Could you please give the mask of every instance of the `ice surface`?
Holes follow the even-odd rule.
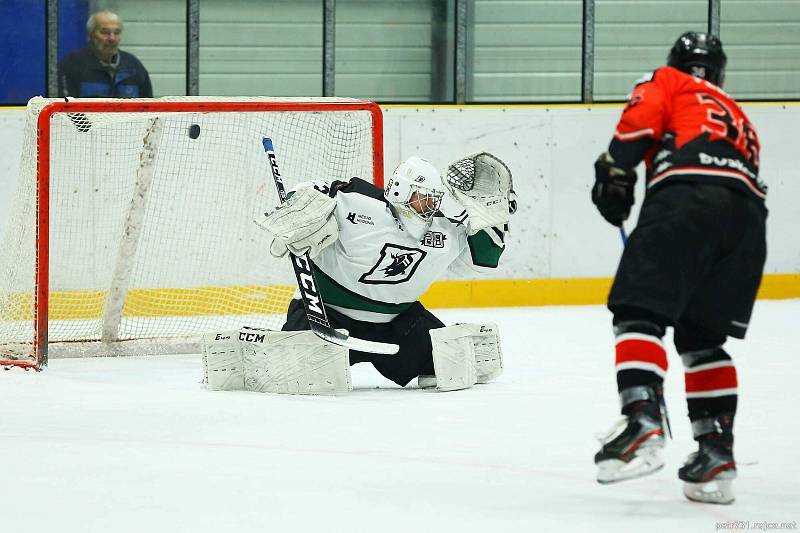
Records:
[[[608,430],[618,415],[613,366],[613,339],[608,311],[601,307],[549,307],[435,311],[447,322],[491,319],[500,325],[507,370],[496,382],[463,391],[440,393],[396,387],[365,364],[353,368],[354,392],[340,397],[300,397],[238,392],[209,392],[202,387],[200,357],[192,355],[128,358],[54,359],[42,373],[13,370],[0,373],[0,492],[4,501],[0,532],[383,532],[682,531],[717,531],[736,521],[800,523],[800,430],[798,426],[800,301],[758,301],[748,340],[727,343],[739,371],[741,400],[736,424],[738,472],[736,503],[729,507],[698,504],[685,501],[675,472],[693,446],[685,407],[680,360],[672,349],[666,390],[675,436],[666,446],[666,468],[650,477],[610,486],[597,485],[592,457],[598,446],[592,435]]]

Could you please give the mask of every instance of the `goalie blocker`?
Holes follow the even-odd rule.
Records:
[[[205,335],[203,339],[204,383],[209,390],[242,390],[288,394],[336,394],[352,391],[348,349],[324,341],[310,331],[274,331],[245,327],[241,329]],[[492,323],[472,324],[467,323],[431,330],[435,375],[418,376],[419,388],[434,388],[441,392],[470,388],[476,383],[487,383],[502,373],[503,363],[497,325]]]

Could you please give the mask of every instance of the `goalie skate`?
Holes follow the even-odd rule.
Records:
[[[598,468],[597,481],[602,484],[608,484],[644,476],[661,469],[664,465],[662,453],[665,443],[660,410],[658,404],[651,402],[642,402],[635,406],[631,414],[620,420],[608,434],[598,439],[602,444],[601,450],[595,455],[595,462]]]

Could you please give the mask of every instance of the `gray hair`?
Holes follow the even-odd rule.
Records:
[[[120,25],[120,29],[124,28],[123,27],[123,23],[121,17],[115,13],[107,10],[103,10],[95,12],[91,15],[87,21],[86,26],[87,35],[91,35],[96,30],[97,26],[96,17],[101,14],[110,15],[117,18]]]

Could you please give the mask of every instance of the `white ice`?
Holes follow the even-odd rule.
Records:
[[[666,391],[675,438],[667,443],[665,469],[649,477],[609,486],[597,485],[592,457],[598,446],[592,435],[607,430],[618,417],[609,313],[600,306],[446,310],[436,311],[446,322],[492,319],[500,324],[507,370],[496,382],[446,394],[396,387],[364,364],[353,367],[354,392],[338,397],[307,397],[203,390],[199,356],[55,359],[44,372],[0,371],[1,532],[349,532],[408,532],[649,531],[713,532],[748,522],[751,530],[765,523],[800,523],[800,429],[798,425],[800,366],[797,336],[800,300],[758,302],[747,340],[726,344],[736,361],[740,380],[740,408],[736,422],[737,500],[731,507],[699,504],[684,500],[675,471],[694,447],[686,414],[680,360],[672,349]]]

